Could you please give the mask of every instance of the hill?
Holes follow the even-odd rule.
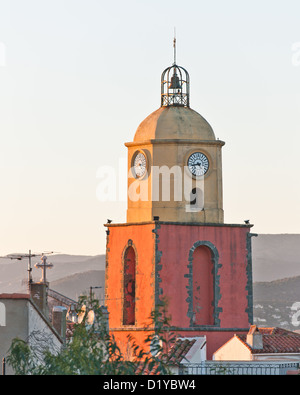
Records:
[[[52,288],[52,282],[65,278],[74,274],[87,272],[92,270],[101,271],[105,271],[105,255],[89,256],[59,254],[55,255],[49,255],[47,261],[53,264],[53,268],[47,271],[47,279],[50,283]],[[28,278],[28,259],[20,260],[0,259],[0,293],[4,293],[21,292],[26,290]],[[40,261],[40,257],[32,258],[32,277],[34,281],[38,281],[41,277],[41,269],[35,268],[34,264]]]
[[[289,277],[292,277],[300,275],[300,234],[259,234],[258,237],[252,237],[253,279],[254,282],[265,281],[271,281]]]
[[[105,270],[91,270],[86,272],[81,273],[77,273],[52,282],[50,288],[74,300],[78,300],[78,297],[83,294],[88,294],[90,291],[90,287],[102,287],[100,288],[93,288],[92,291],[97,299],[104,301]]]
[[[300,311],[300,276],[289,278],[268,282],[262,282],[254,283],[253,287],[254,303],[254,321],[257,325],[276,326],[293,331],[298,329],[300,329],[300,315],[298,311]]]

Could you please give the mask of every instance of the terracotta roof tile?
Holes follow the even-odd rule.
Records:
[[[300,353],[300,334],[280,328],[274,327],[272,328],[257,328],[263,337],[263,349],[254,349],[246,343],[246,339],[247,335],[236,335],[251,351],[253,354],[268,353]]]
[[[163,356],[164,361],[168,363],[168,365],[179,365],[184,359],[191,348],[195,343],[197,339],[176,339],[175,343],[171,346],[166,355]],[[136,370],[136,374],[151,375],[155,375],[160,374],[158,371],[158,365],[155,365],[151,368],[143,363],[141,363]]]
[[[191,348],[195,343],[196,341],[195,339],[189,340],[191,339],[177,339],[168,352],[167,357],[170,363],[179,364],[184,359]]]

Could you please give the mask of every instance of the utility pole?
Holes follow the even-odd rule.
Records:
[[[92,289],[100,289],[104,287],[99,286],[90,286],[90,303],[92,300]]]
[[[27,267],[28,275],[28,288],[30,292],[30,286],[33,280],[32,279],[32,273],[31,258],[39,256],[42,256],[41,260],[42,259],[43,261],[44,254],[53,254],[54,252],[41,253],[37,253],[35,254],[31,253],[31,251],[30,249],[28,254],[10,254],[5,256],[1,256],[0,258],[15,260],[23,260],[24,258],[28,258],[28,269]],[[36,265],[41,265],[37,267],[41,267],[42,264],[38,264]]]

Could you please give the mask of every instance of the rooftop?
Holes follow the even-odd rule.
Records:
[[[300,334],[295,332],[289,331],[281,328],[275,327],[271,327],[267,328],[263,327],[256,327],[255,329],[251,328],[250,331],[258,330],[259,333],[262,334],[263,344],[263,349],[254,349],[249,346],[246,341],[247,335],[234,335],[238,338],[251,350],[252,354],[261,354],[284,353],[300,353]]]
[[[30,299],[30,294],[18,293],[1,293],[0,295],[0,299]]]

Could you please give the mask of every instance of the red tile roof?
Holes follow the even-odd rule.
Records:
[[[0,295],[0,299],[30,299],[30,295],[29,294],[15,293],[3,293],[1,294]]]
[[[271,353],[300,353],[300,334],[280,328],[276,327],[269,328],[257,328],[262,335],[263,339],[263,349],[254,349],[246,343],[247,335],[235,335],[251,350],[252,354]]]
[[[178,338],[163,357],[164,362],[170,365],[179,365],[184,359],[196,341],[196,339],[182,339]],[[160,374],[158,371],[158,365],[156,364],[150,368],[149,365],[142,363],[141,362],[136,371],[136,374],[151,375],[155,375]]]
[[[196,341],[195,339],[189,340],[191,339],[177,339],[176,341],[169,350],[167,356],[167,358],[170,364],[180,364],[184,359],[191,348],[195,343]]]

